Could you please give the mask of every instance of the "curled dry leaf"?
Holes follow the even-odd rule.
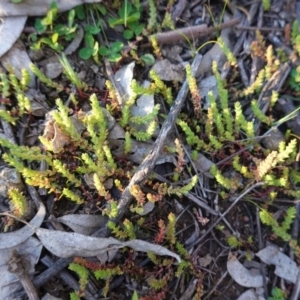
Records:
[[[263,262],[269,265],[274,265],[276,266],[275,270],[275,274],[280,277],[293,283],[295,283],[297,278],[298,272],[297,264],[286,255],[281,252],[277,247],[270,245],[269,245],[257,253],[256,254]]]
[[[20,229],[12,232],[6,233],[0,233],[0,250],[14,247],[24,242],[25,241],[34,234],[34,230],[31,226],[27,225]],[[38,211],[34,218],[28,223],[31,225],[37,227],[39,227],[42,223],[45,217],[46,212],[45,207],[41,202],[40,206]]]
[[[57,218],[56,221],[58,221],[66,225],[71,228],[74,232],[79,233],[85,235],[90,235],[100,228],[105,225],[107,221],[107,217],[100,215],[86,215],[74,214],[70,214],[62,217]]]
[[[133,78],[133,70],[135,66],[135,62],[132,62],[132,63],[125,65],[116,72],[114,78],[115,76],[115,80],[122,86],[128,97],[132,95],[131,82]],[[127,97],[122,97],[122,103],[119,103],[122,108],[125,104],[125,101]]]
[[[259,274],[253,274],[240,263],[235,256],[230,253],[229,256],[227,263],[227,269],[229,273],[235,282],[244,287],[259,287],[263,286],[263,276]]]
[[[59,257],[68,258],[68,257],[77,256],[90,257],[99,255],[104,252],[113,249],[117,249],[125,247],[129,247],[137,251],[146,252],[150,251],[158,255],[164,255],[174,257],[179,262],[181,261],[180,257],[176,254],[164,247],[140,240],[134,240],[123,242],[113,238],[101,238],[91,237],[75,233],[56,231],[40,228],[36,228],[35,232],[42,243],[50,252]]]

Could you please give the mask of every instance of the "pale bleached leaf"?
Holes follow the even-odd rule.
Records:
[[[13,17],[5,17],[1,18],[0,27],[0,57],[6,53],[13,45],[19,37],[20,36],[22,32],[27,19],[27,16],[17,16]]]
[[[131,96],[132,95],[131,82],[133,78],[133,71],[135,64],[135,62],[132,62],[132,63],[125,65],[121,68],[115,73],[115,79],[123,88],[127,95],[127,96]],[[125,104],[126,97],[125,96],[122,100],[122,103],[118,103],[121,105],[122,108]]]
[[[40,206],[38,211],[34,218],[29,222],[30,225],[28,225],[26,225],[20,229],[12,232],[6,233],[0,233],[0,250],[5,249],[12,248],[24,242],[25,241],[34,234],[34,228],[30,226],[31,224],[33,226],[37,227],[41,225],[45,217],[46,212],[45,207],[41,202]]]
[[[295,283],[297,278],[298,270],[296,263],[283,253],[276,247],[271,245],[269,245],[257,253],[256,254],[263,262],[269,265],[274,265],[276,266],[275,271],[275,275],[279,276],[280,277],[293,283]]]
[[[251,289],[249,289],[239,296],[237,300],[265,300],[265,298],[257,294],[255,290]]]
[[[240,263],[234,255],[230,254],[229,253],[229,258],[227,262],[227,269],[233,280],[243,287],[259,287],[263,286],[263,276],[259,274],[253,274]]]
[[[36,228],[36,233],[42,243],[50,252],[59,257],[63,257],[65,258],[75,256],[80,256],[87,257],[96,256],[106,251],[113,249],[117,249],[125,247],[129,247],[137,251],[146,252],[150,251],[158,255],[164,255],[176,258],[179,263],[181,261],[180,257],[176,254],[164,247],[140,240],[134,240],[123,242],[113,238],[99,238],[86,236],[75,233],[56,231],[40,228]]]
[[[71,214],[61,217],[57,218],[56,221],[58,221],[66,225],[71,228],[74,232],[79,233],[85,235],[90,235],[100,228],[105,225],[107,221],[107,217],[100,215],[96,215]]]
[[[41,16],[46,14],[49,10],[50,6],[53,2],[53,0],[29,0],[23,1],[19,3],[14,3],[10,0],[1,0],[0,11],[0,17],[7,16]],[[58,11],[61,12],[69,10],[76,6],[86,3],[98,3],[103,0],[59,0],[61,1],[56,1],[58,6]]]

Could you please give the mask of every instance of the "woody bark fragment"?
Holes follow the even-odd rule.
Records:
[[[208,28],[206,24],[202,25],[192,26],[176,30],[165,32],[160,33],[153,35],[152,34],[149,38],[150,43],[153,37],[156,39],[159,44],[168,44],[180,41],[185,41],[186,39],[190,39],[202,37],[223,29],[234,26],[240,23],[241,20],[236,18],[227,22],[225,22],[219,26],[215,26],[209,27]]]

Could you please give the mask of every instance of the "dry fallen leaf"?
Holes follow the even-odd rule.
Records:
[[[85,235],[90,235],[100,228],[105,225],[107,221],[107,217],[100,215],[92,215],[74,214],[70,214],[62,217],[57,218],[56,221],[58,221],[66,225],[71,228],[74,232],[79,233]]]
[[[18,230],[12,232],[6,233],[0,233],[0,250],[14,247],[24,242],[25,241],[34,234],[34,229],[30,226],[31,225],[37,227],[39,227],[42,223],[45,217],[46,212],[45,207],[41,202],[40,206],[38,211],[34,218],[28,223],[31,224],[27,225]]]
[[[75,233],[50,230],[36,227],[35,232],[42,243],[50,252],[59,257],[68,258],[68,257],[77,256],[90,257],[99,255],[104,252],[113,249],[117,249],[125,247],[129,247],[137,251],[146,252],[150,251],[158,255],[164,255],[174,257],[179,263],[181,260],[179,256],[166,248],[161,246],[140,240],[132,240],[123,242],[113,238],[99,238],[87,236]]]
[[[123,88],[125,92],[129,97],[132,95],[131,82],[133,78],[133,70],[135,66],[135,62],[132,62],[132,63],[125,65],[116,72],[114,78],[115,76],[115,79]],[[122,103],[119,103],[122,108],[125,104],[126,97],[123,97],[122,99]]]
[[[237,300],[265,300],[265,298],[261,296],[260,296],[252,289],[250,289],[248,290],[239,296]]]
[[[48,11],[53,0],[27,0],[16,4],[9,0],[1,0],[0,11],[0,17],[11,16],[40,16],[45,15]],[[61,12],[69,10],[76,6],[86,3],[98,3],[103,0],[61,0],[57,1],[58,11]]]
[[[16,41],[18,39],[22,32],[27,19],[27,17],[25,16],[18,16],[14,17],[6,17],[1,18],[0,27],[0,41],[1,39],[0,48],[0,57],[6,53],[12,46]],[[1,3],[0,6],[1,8]]]
[[[263,276],[259,274],[253,274],[240,263],[235,256],[230,253],[229,256],[227,263],[227,269],[229,273],[235,282],[244,287],[259,287],[263,286]]]
[[[275,275],[279,276],[280,277],[293,283],[295,283],[297,278],[298,272],[298,268],[295,262],[292,260],[286,255],[281,252],[277,247],[270,245],[269,245],[257,253],[256,254],[263,262],[269,265],[274,265],[276,266],[275,271]]]

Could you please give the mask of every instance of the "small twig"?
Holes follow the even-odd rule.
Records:
[[[39,300],[39,298],[35,287],[32,282],[27,270],[26,263],[25,259],[15,250],[12,250],[11,255],[8,261],[7,262],[8,267],[8,271],[16,276],[20,281],[24,289],[26,294],[30,300]]]
[[[210,227],[198,240],[193,243],[193,245],[195,245],[201,242],[219,223],[233,208],[241,199],[254,189],[265,184],[264,182],[258,182],[250,187],[245,191],[238,197],[236,199],[224,213],[220,215],[220,216]],[[199,245],[194,252],[193,256],[194,255],[195,255],[199,252],[200,248],[201,245]]]
[[[167,118],[163,124],[159,134],[155,142],[154,141],[153,149],[150,153],[144,160],[138,168],[136,172],[125,189],[119,201],[118,208],[118,216],[111,221],[118,223],[123,216],[130,204],[132,200],[132,196],[130,190],[133,186],[137,184],[139,185],[143,183],[151,173],[153,170],[157,161],[160,157],[161,151],[167,138],[175,123],[177,117],[185,101],[185,99],[189,91],[189,88],[187,80],[185,80],[172,107],[171,108]],[[202,55],[196,55],[192,64],[192,72],[194,75],[198,68],[201,61]],[[106,229],[105,235],[107,236],[109,233],[107,226],[105,230],[103,228],[99,230],[102,234]],[[94,234],[97,235],[97,232]]]
[[[241,19],[234,19],[217,26],[207,27],[207,25],[202,25],[192,26],[185,28],[180,29],[161,33],[156,34],[149,37],[149,41],[151,42],[151,38],[155,38],[159,44],[168,44],[172,43],[187,40],[185,39],[198,38],[204,36],[206,36],[219,30],[221,30],[227,28],[232,27],[240,23]]]
[[[254,30],[264,31],[268,31],[266,32],[272,31],[270,32],[275,31],[284,31],[284,28],[276,27],[262,27],[250,26],[246,26],[240,25],[236,27],[236,29],[245,30],[249,30],[256,31]]]

